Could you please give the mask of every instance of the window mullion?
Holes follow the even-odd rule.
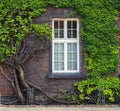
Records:
[[[54,39],[54,21],[52,21],[52,39]]]
[[[73,38],[73,21],[71,21],[71,38]]]
[[[67,39],[67,20],[65,20],[64,23],[64,38]]]
[[[60,21],[58,21],[58,38],[60,38]]]

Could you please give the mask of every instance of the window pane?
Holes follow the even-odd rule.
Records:
[[[77,61],[77,53],[76,53],[74,54],[73,55],[73,61]]]
[[[71,52],[71,43],[68,43],[67,46],[67,51],[68,53]]]
[[[56,61],[54,64],[54,70],[59,70],[58,63]]]
[[[74,62],[73,65],[73,70],[77,70],[77,62]]]
[[[54,30],[54,38],[58,38],[59,30]]]
[[[64,52],[64,43],[60,43],[59,46],[59,50],[60,52]]]
[[[64,60],[64,53],[60,54],[60,61],[63,62]]]
[[[67,38],[71,38],[71,30],[67,30]]]
[[[67,64],[67,70],[72,70],[72,64],[73,63],[69,62]]]
[[[56,52],[54,55],[54,62],[58,62],[58,54]]]
[[[73,44],[73,51],[77,51],[77,43],[73,43],[72,46]]]
[[[64,62],[63,62],[58,65],[60,65],[60,69],[58,70],[64,70]]]
[[[76,29],[77,27],[77,21],[73,21],[73,29]]]
[[[73,30],[73,38],[77,38],[77,30]]]
[[[64,38],[64,30],[60,30],[60,37],[58,38]]]
[[[71,21],[67,21],[67,28],[70,29],[71,29]]]
[[[58,47],[59,49],[58,45],[60,45],[58,43],[54,43],[54,52],[58,52]]]
[[[60,29],[64,29],[64,22],[62,21],[60,21]]]
[[[72,60],[72,55],[73,54],[69,53],[68,52],[67,57],[68,62]]]
[[[57,29],[58,29],[58,21],[54,21],[54,28]]]

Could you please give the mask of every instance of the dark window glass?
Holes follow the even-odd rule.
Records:
[[[62,21],[60,21],[60,29],[64,29],[64,22]]]
[[[54,38],[58,38],[58,36],[59,30],[54,30]]]
[[[64,30],[60,30],[60,37],[58,38],[64,38]]]
[[[54,21],[54,28],[57,29],[58,29],[58,21]]]
[[[71,30],[67,30],[67,38],[71,38]]]
[[[73,29],[76,29],[77,27],[77,22],[75,21],[73,21]]]
[[[71,21],[67,21],[67,28],[70,29],[71,29]]]
[[[77,38],[77,30],[73,30],[73,38]]]

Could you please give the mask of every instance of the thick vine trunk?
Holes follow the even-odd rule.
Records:
[[[22,105],[25,101],[25,99],[20,88],[20,83],[19,85],[18,78],[16,72],[12,73],[14,74],[15,84],[17,92],[19,98],[22,103]]]
[[[32,93],[30,91],[31,88],[25,80],[25,76],[24,78],[25,74],[24,76],[24,71],[22,67],[22,66],[19,65],[18,68],[21,82],[21,86],[22,84],[26,92],[27,95],[27,99],[28,98],[32,97]],[[25,101],[28,102],[28,100]]]
[[[23,68],[19,65],[18,68],[21,81],[22,85],[26,88],[29,89],[30,88],[28,84],[27,84],[25,80]]]

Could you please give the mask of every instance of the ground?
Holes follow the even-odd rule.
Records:
[[[102,105],[94,106],[96,105],[92,106],[88,105],[89,106],[25,106],[21,105],[17,106],[10,106],[4,105],[6,106],[0,105],[0,111],[120,111],[120,105]]]

